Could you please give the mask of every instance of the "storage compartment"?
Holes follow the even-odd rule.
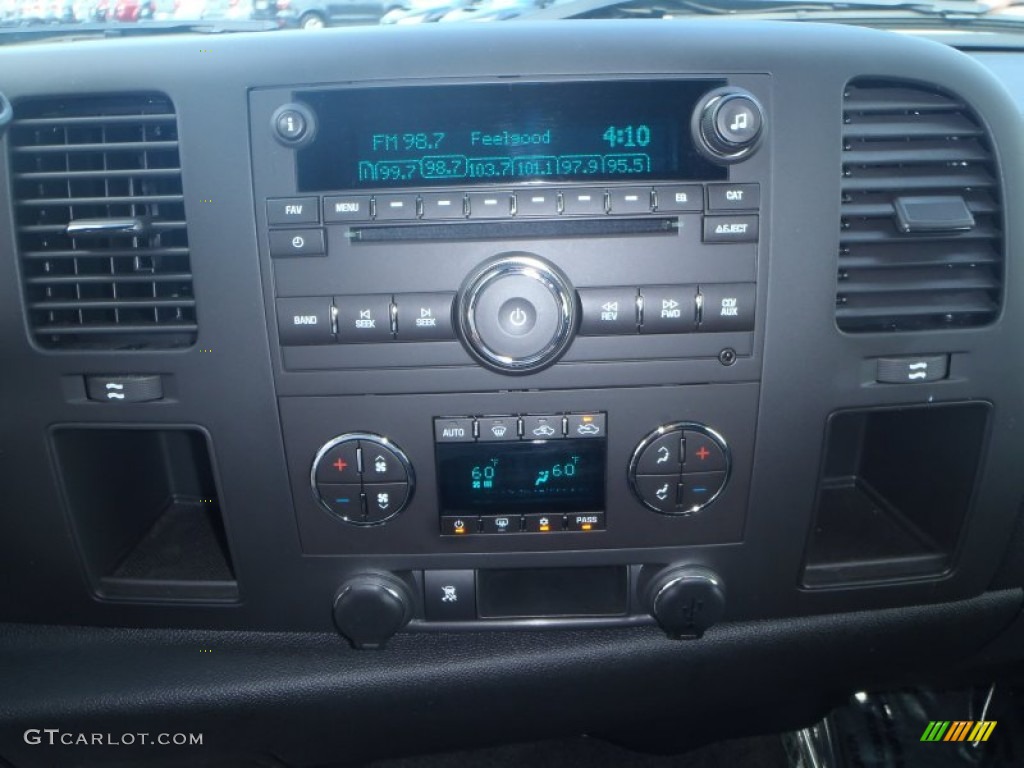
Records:
[[[96,594],[106,598],[147,600],[151,599],[237,601],[238,591],[222,518],[207,436],[196,428],[76,428],[55,429],[53,439],[67,503],[80,550]]]
[[[480,570],[477,575],[478,606],[480,618],[549,618],[617,616],[626,614],[628,606],[628,574],[625,566],[516,569],[492,569]]]
[[[842,412],[831,416],[827,434],[824,466],[818,492],[815,519],[808,547],[803,578],[805,587],[823,587],[863,581],[905,579],[943,574],[951,565],[970,508],[984,444],[990,406],[984,402]]]

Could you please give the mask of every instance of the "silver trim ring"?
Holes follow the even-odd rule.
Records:
[[[627,477],[630,489],[638,501],[647,508],[659,514],[671,517],[685,517],[702,511],[718,499],[728,484],[731,477],[732,467],[731,449],[722,435],[715,430],[701,423],[681,421],[663,425],[643,438],[634,450],[627,471]],[[704,503],[685,510],[669,512],[658,509],[646,501],[641,494],[636,481],[638,465],[642,454],[654,441],[670,433],[677,432],[681,434],[684,430],[700,432],[711,439],[722,449],[725,462],[724,477],[721,487]],[[680,472],[678,476],[681,480],[684,474]]]
[[[471,353],[487,366],[504,373],[530,373],[554,363],[571,343],[578,309],[576,295],[567,278],[553,265],[533,255],[524,253],[500,256],[482,265],[467,280],[458,296],[457,317],[460,330]],[[540,283],[550,292],[556,303],[559,317],[556,330],[551,339],[542,349],[526,357],[515,358],[495,352],[484,343],[477,328],[476,311],[480,296],[487,287],[496,281],[513,275],[526,276]]]
[[[385,524],[396,517],[407,508],[415,493],[415,474],[412,465],[404,451],[386,437],[375,433],[351,432],[335,437],[323,445],[318,451],[313,460],[310,471],[310,485],[314,498],[320,507],[326,511],[334,518],[355,526],[367,528]],[[388,449],[396,456],[406,473],[408,492],[404,501],[392,514],[383,519],[371,521],[356,520],[332,510],[320,494],[316,478],[317,469],[322,459],[328,452],[341,443],[351,441],[371,442]],[[359,482],[361,493],[363,488],[362,473]]]

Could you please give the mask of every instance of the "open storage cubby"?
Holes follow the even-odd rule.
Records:
[[[828,587],[867,581],[887,581],[940,575],[949,569],[970,509],[986,435],[990,407],[988,403],[974,402],[838,412],[830,418],[826,440],[825,459],[817,496],[814,526],[810,535],[802,581],[804,587]]]
[[[54,430],[53,439],[67,504],[83,560],[97,595],[114,599],[205,601],[238,601],[238,591],[222,518],[207,435],[197,428],[110,428],[64,427]]]

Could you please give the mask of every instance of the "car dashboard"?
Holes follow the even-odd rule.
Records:
[[[1018,661],[1024,563],[1020,543],[1024,290],[1013,204],[1023,194],[1022,88],[1010,52],[969,55],[932,41],[847,26],[704,20],[528,23],[128,39],[0,48],[1,91],[14,110],[0,141],[0,393],[3,402],[0,630],[0,754],[15,764],[101,757],[62,746],[42,757],[19,734],[47,717],[72,730],[195,728],[210,734],[191,761],[269,754],[301,766],[581,732],[612,736],[646,748],[675,749],[730,734],[803,727],[851,691]]]

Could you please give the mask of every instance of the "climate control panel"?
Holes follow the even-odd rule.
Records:
[[[408,505],[414,490],[414,474],[412,466],[404,452],[386,437],[368,433],[348,433],[332,439],[321,448],[314,459],[310,477],[313,494],[324,509],[349,524],[366,526],[383,524],[396,516]]]

